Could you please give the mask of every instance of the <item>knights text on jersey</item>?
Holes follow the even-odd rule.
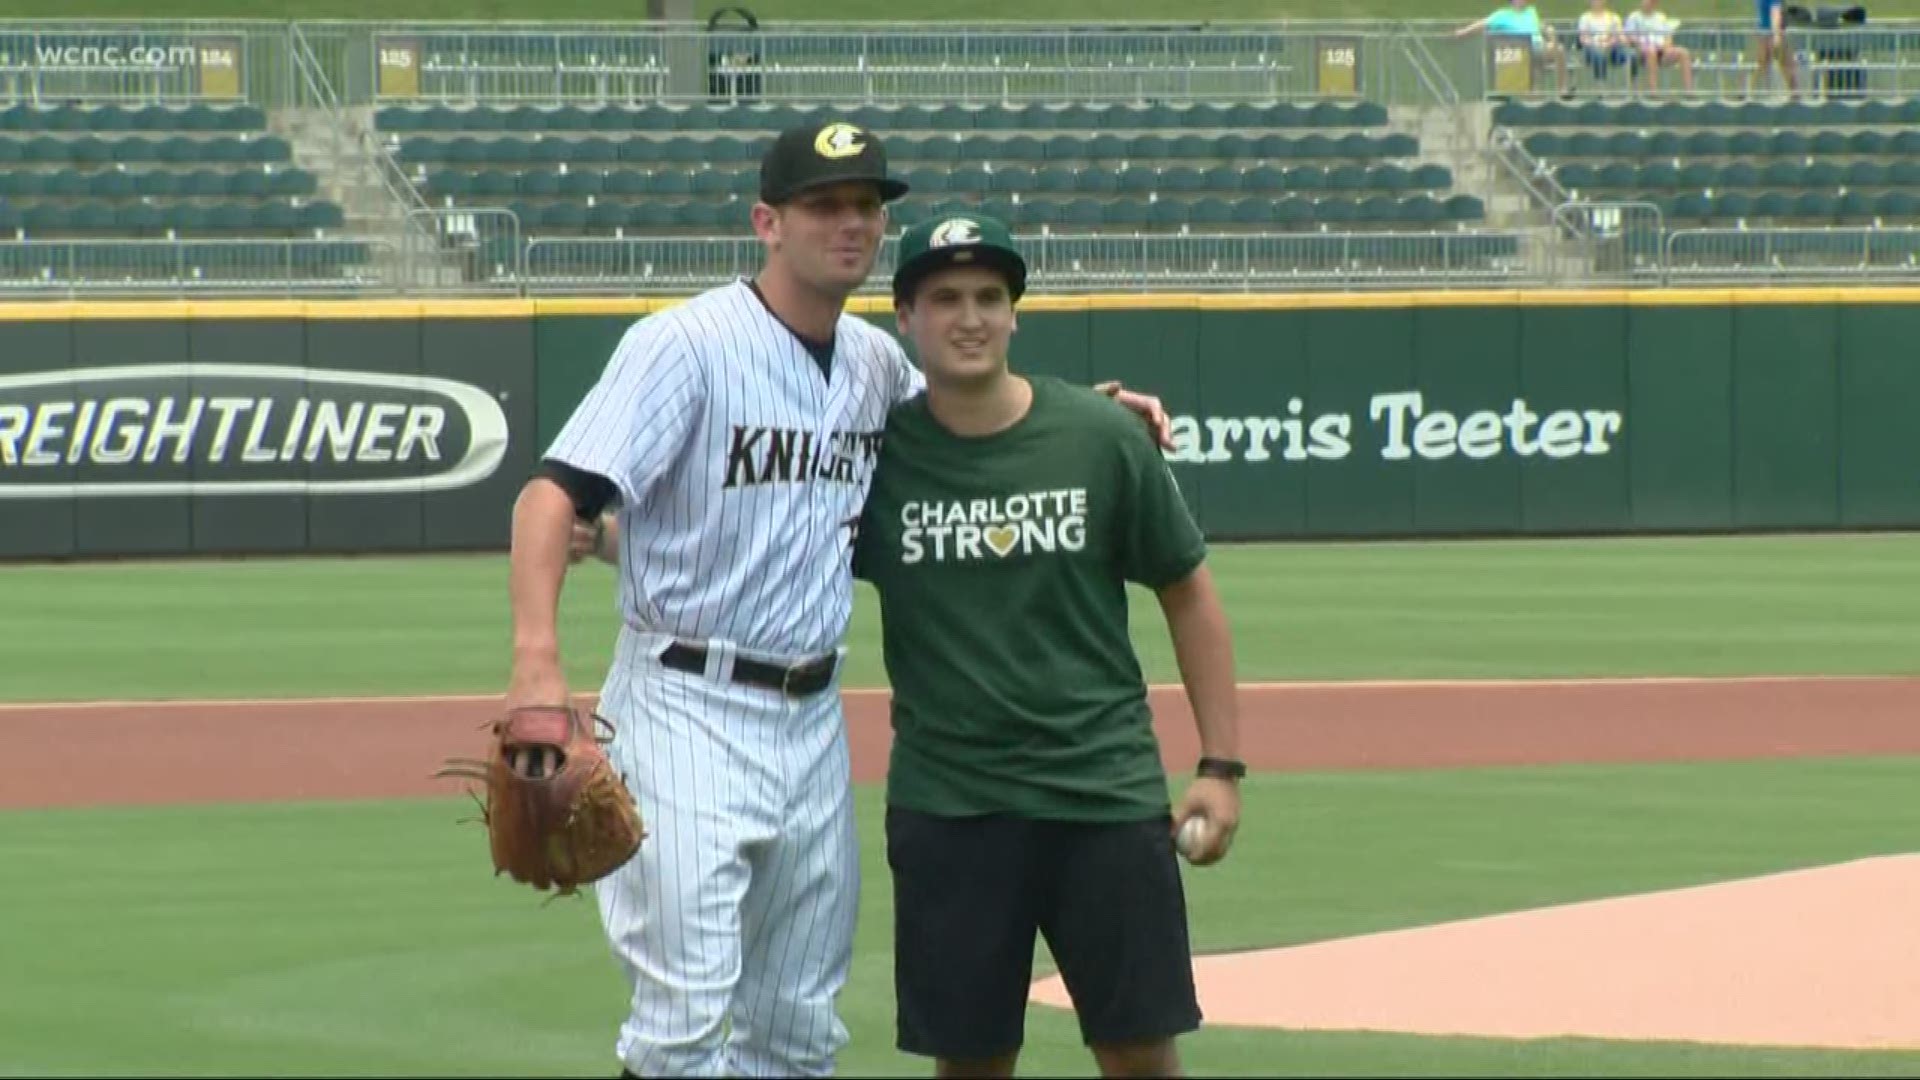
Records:
[[[850,545],[869,486],[889,408],[919,392],[922,379],[892,336],[852,315],[840,316],[829,377],[744,281],[737,281],[640,320],[627,331],[603,372],[554,440],[547,456],[608,478],[620,489],[620,603],[628,621],[643,628],[695,639],[723,638],[743,649],[778,656],[818,654],[839,646],[851,609]]]

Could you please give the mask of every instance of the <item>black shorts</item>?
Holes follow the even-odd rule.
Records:
[[[1112,824],[1052,822],[1005,815],[948,819],[891,807],[886,816],[887,856],[893,879],[898,1048],[905,1052],[951,1060],[991,1058],[1014,1052],[1022,1045],[1037,933],[1044,935],[1073,1002],[1084,1042],[1099,1045],[1160,1041],[1197,1029],[1202,1021],[1194,981],[1183,886],[1167,818]]]

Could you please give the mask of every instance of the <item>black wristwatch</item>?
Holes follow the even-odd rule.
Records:
[[[1247,767],[1242,760],[1210,757],[1201,757],[1198,762],[1195,775],[1202,778],[1211,778],[1233,780],[1237,781],[1246,775]]]

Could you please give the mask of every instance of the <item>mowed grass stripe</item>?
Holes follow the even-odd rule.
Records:
[[[1908,674],[1920,669],[1920,535],[1216,546],[1212,561],[1235,632],[1240,674],[1246,680]],[[471,556],[0,566],[0,588],[15,635],[0,671],[0,701],[497,693],[506,683],[510,635],[504,556]],[[569,677],[577,690],[599,688],[617,628],[612,571],[598,564],[577,568],[563,593],[562,638]],[[1131,589],[1133,631],[1149,682],[1177,683],[1178,670],[1152,594]],[[863,584],[849,636],[849,686],[885,686],[876,605]]]

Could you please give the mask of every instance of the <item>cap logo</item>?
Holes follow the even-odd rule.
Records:
[[[814,149],[819,156],[830,159],[839,159],[857,155],[866,148],[867,144],[864,140],[865,133],[859,128],[849,123],[837,122],[824,127],[818,134],[814,142]]]
[[[928,243],[929,248],[938,248],[956,244],[968,244],[978,242],[981,238],[979,223],[963,217],[944,221],[932,231]]]

